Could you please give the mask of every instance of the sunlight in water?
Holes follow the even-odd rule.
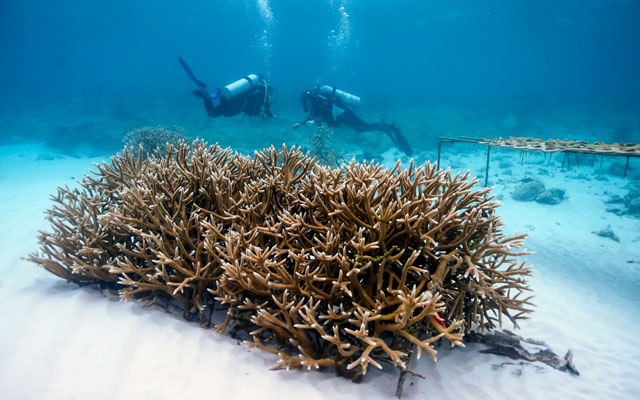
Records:
[[[261,15],[264,20],[267,21],[272,21],[273,19],[273,13],[270,7],[269,2],[268,0],[257,0],[258,7]]]
[[[338,13],[339,23],[337,29],[331,29],[328,38],[328,45],[330,52],[330,67],[332,73],[340,66],[349,50],[351,35],[351,25],[350,16],[346,9],[350,0],[343,0],[337,1],[331,0],[330,4],[332,8],[336,7],[339,2]]]
[[[265,65],[265,69],[264,73],[266,78],[269,79],[271,75],[272,44],[272,33],[275,23],[273,13],[268,0],[257,0],[257,6],[264,25],[262,31],[257,38],[258,45],[261,50]]]

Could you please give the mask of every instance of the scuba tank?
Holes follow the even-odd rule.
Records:
[[[222,90],[222,96],[226,99],[230,99],[244,93],[257,86],[263,82],[262,76],[255,74],[250,74],[236,81],[225,86]]]
[[[320,93],[325,96],[337,100],[346,106],[350,106],[354,107],[360,104],[360,97],[338,89],[336,87],[328,85],[324,85],[319,88]]]

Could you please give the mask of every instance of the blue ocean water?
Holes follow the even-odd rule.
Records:
[[[640,56],[638,50],[640,6],[636,1],[612,0],[574,1],[440,1],[272,0],[114,1],[104,2],[26,0],[1,2],[0,9],[0,38],[4,55],[0,59],[0,113],[3,133],[10,141],[43,140],[69,153],[118,151],[123,133],[141,124],[170,123],[183,126],[195,136],[250,149],[284,141],[305,143],[304,133],[272,134],[260,132],[253,147],[251,132],[243,132],[243,143],[224,139],[234,121],[208,121],[200,102],[189,93],[194,87],[175,60],[177,56],[185,57],[198,77],[212,87],[223,86],[251,72],[262,72],[281,94],[273,110],[282,117],[276,131],[306,117],[298,102],[298,93],[319,83],[328,83],[363,97],[361,116],[374,120],[381,116],[398,123],[417,150],[429,151],[438,135],[551,136],[548,129],[532,127],[536,118],[581,120],[565,122],[565,136],[609,141],[615,132],[638,137],[640,101]]]

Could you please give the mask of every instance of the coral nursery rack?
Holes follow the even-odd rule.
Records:
[[[522,150],[522,161],[526,151],[540,152],[545,153],[564,153],[564,157],[562,167],[569,161],[568,154],[574,154],[576,162],[579,165],[577,154],[593,154],[592,167],[597,155],[601,156],[600,165],[604,156],[626,156],[626,163],[624,173],[624,177],[626,177],[629,166],[630,157],[640,157],[640,144],[633,143],[617,144],[606,144],[602,142],[596,142],[591,144],[586,141],[576,141],[551,139],[547,140],[527,137],[511,137],[507,139],[501,138],[493,139],[466,137],[448,138],[450,137],[439,137],[437,166],[440,166],[441,151],[443,143],[453,143],[457,142],[477,144],[487,146],[487,157],[485,173],[485,186],[488,186],[488,176],[490,157],[490,152],[492,147]]]

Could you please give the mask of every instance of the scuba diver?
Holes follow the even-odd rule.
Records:
[[[302,123],[306,126],[320,125],[324,122],[327,126],[332,127],[344,124],[359,133],[373,131],[378,131],[386,133],[397,148],[408,156],[413,155],[413,150],[411,146],[395,124],[388,124],[381,119],[381,123],[368,123],[364,121],[353,112],[349,107],[358,105],[360,101],[359,97],[327,85],[321,86],[317,85],[313,90],[306,90],[301,93],[300,99],[304,111],[309,113],[308,117],[303,121],[293,125],[293,129],[297,129]]]
[[[207,89],[207,85],[203,82],[197,79],[190,68],[182,58],[178,57],[179,62],[192,81],[197,85],[198,89],[192,90],[192,93],[203,100],[207,114],[211,117],[216,117],[223,116],[228,117],[243,113],[251,117],[268,118],[274,118],[274,114],[270,110],[271,105],[277,101],[277,92],[272,86],[268,85],[263,76],[259,74],[250,74],[222,88],[216,88],[211,94]]]

